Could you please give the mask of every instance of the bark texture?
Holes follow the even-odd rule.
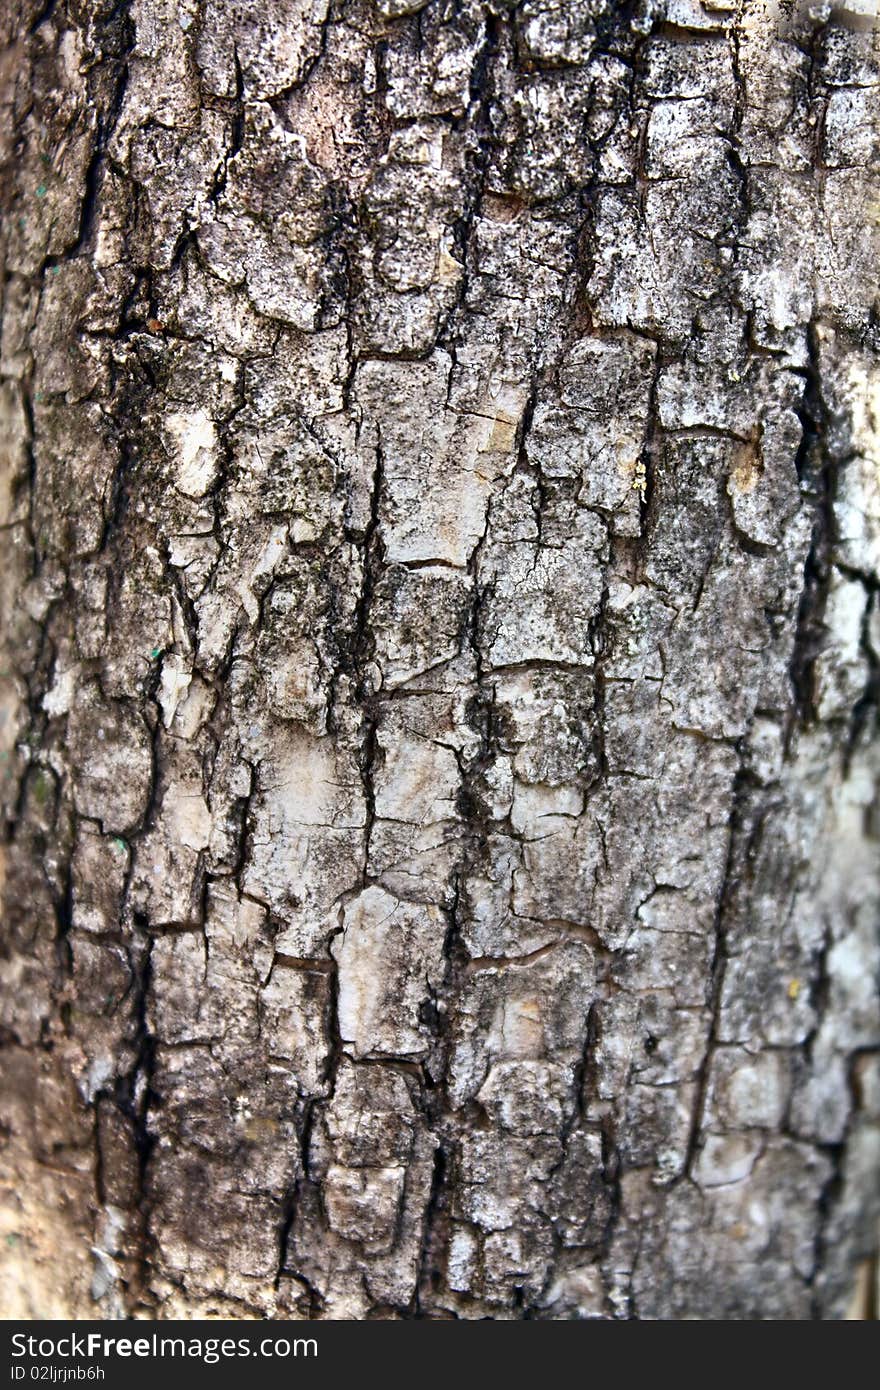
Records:
[[[4,933],[2,1254],[6,1312],[323,1317],[790,1318],[840,1317],[876,1233],[880,1160],[878,748],[880,51],[870,6],[603,0],[3,0],[4,271],[2,371]]]

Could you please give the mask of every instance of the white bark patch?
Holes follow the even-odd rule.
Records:
[[[170,729],[179,705],[185,699],[192,680],[192,670],[191,663],[186,662],[183,657],[172,653],[163,659],[160,690],[158,698],[162,713],[164,728]]]
[[[81,665],[77,663],[61,672],[56,671],[54,683],[50,691],[44,696],[42,704],[44,709],[50,717],[56,717],[68,713],[73,697]]]
[[[868,574],[880,575],[880,371],[865,359],[851,365],[848,374],[848,396],[851,401],[851,415],[849,426],[853,455],[842,467],[834,507],[839,553],[847,564]]]
[[[266,577],[271,576],[285,552],[289,528],[285,525],[279,525],[272,529],[264,544],[248,567],[246,575],[238,589],[239,596],[251,623],[256,623],[259,616],[259,603],[254,586]]]
[[[175,723],[175,732],[181,739],[190,740],[194,738],[207,720],[214,705],[215,697],[213,690],[198,677],[187,679],[185,690],[175,702],[173,712],[165,726]]]
[[[326,918],[338,896],[357,882],[362,869],[365,810],[356,765],[327,738],[315,738],[293,728],[274,746],[271,761],[261,768],[254,804],[252,850],[244,876],[243,890],[270,906],[286,927],[276,940],[277,951],[297,957],[322,955],[331,926]]]
[[[210,842],[213,820],[198,783],[181,782],[172,784],[167,790],[164,800],[164,811],[174,834],[180,843],[195,851],[205,850]]]
[[[426,6],[428,0],[376,0],[376,7],[382,16],[389,19],[395,19],[407,15],[415,13]]]
[[[195,499],[204,496],[216,480],[218,472],[218,444],[216,426],[204,408],[193,411],[173,414],[166,417],[165,428],[170,437],[176,464],[175,487],[184,494]]]
[[[714,1187],[741,1182],[749,1176],[762,1147],[761,1140],[751,1135],[710,1135],[706,1139],[695,1169],[695,1177],[701,1186]]]
[[[459,414],[446,406],[450,360],[447,354],[439,351],[425,364],[366,363],[358,374],[358,393],[372,414],[373,428],[362,429],[363,449],[368,456],[381,448],[384,465],[384,494],[382,500],[382,530],[388,560],[407,563],[438,561],[464,568],[485,529],[487,500],[494,481],[511,456],[518,422],[505,410],[488,408],[485,413]]]
[[[442,978],[444,923],[439,908],[401,902],[380,888],[370,887],[344,909],[344,931],[331,947],[339,966],[338,1014],[340,1034],[358,1058],[373,1054],[412,1055],[424,1052],[429,1038],[419,1018],[419,1009]]]
[[[530,786],[515,782],[511,820],[514,828],[528,838],[539,838],[551,833],[558,826],[558,817],[577,817],[583,808],[583,794],[575,787],[562,787]]]
[[[832,571],[824,619],[829,633],[824,649],[816,664],[817,708],[822,720],[846,714],[858,700],[866,685],[869,667],[861,648],[861,636],[868,595],[861,581],[845,579],[838,571]]]
[[[376,780],[376,813],[378,817],[408,822],[415,825],[427,825],[447,819],[455,814],[455,800],[460,780],[458,767],[453,750],[429,741],[404,736],[388,744],[385,763]]]
[[[273,1056],[289,1060],[293,1065],[301,1085],[315,1092],[320,1086],[328,1046],[324,1030],[328,986],[326,973],[287,968],[276,967],[261,994],[263,1027]]]

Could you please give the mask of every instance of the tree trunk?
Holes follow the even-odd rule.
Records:
[[[880,1141],[878,612],[880,407],[876,270],[880,242],[880,45],[864,0],[843,7],[712,0],[271,0],[5,0],[2,42],[5,292],[2,371],[4,927],[2,1273],[6,1316],[172,1316],[808,1319],[842,1316],[876,1240]]]

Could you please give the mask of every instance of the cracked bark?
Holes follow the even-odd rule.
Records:
[[[3,650],[2,1298],[8,1315],[553,1318],[839,1318],[877,1241],[880,1075],[877,673],[880,660],[880,379],[875,271],[880,220],[880,48],[868,7],[589,0],[283,0],[264,18],[230,0],[9,0],[2,17],[4,327],[0,360]]]

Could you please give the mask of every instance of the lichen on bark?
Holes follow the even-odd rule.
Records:
[[[825,1318],[845,1315],[858,1264],[875,1254],[880,1198],[880,1000],[877,699],[880,658],[880,370],[876,268],[880,239],[880,37],[868,5],[780,5],[758,0],[280,0],[263,10],[231,0],[9,0],[0,19],[4,262],[0,445],[4,947],[2,972],[3,1307],[27,1316],[646,1318]]]

